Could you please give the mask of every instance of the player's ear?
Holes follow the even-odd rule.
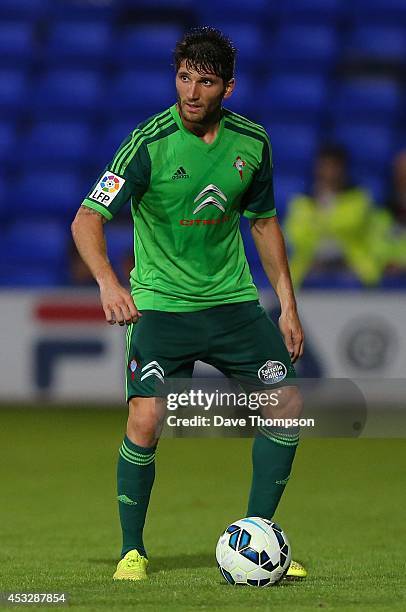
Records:
[[[224,97],[223,95],[224,99],[225,99],[229,98],[233,92],[235,85],[235,78],[232,78],[227,84],[226,82]]]

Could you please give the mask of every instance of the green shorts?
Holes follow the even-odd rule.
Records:
[[[249,301],[218,306],[194,312],[170,312],[150,310],[143,310],[141,319],[135,324],[130,325],[127,331],[126,364],[126,395],[127,401],[135,396],[150,397],[157,395],[157,385],[171,379],[182,379],[191,378],[196,360],[200,360],[215,367],[228,377],[238,381],[251,383],[259,387],[278,384],[285,378],[291,378],[296,375],[281,334],[258,301]]]

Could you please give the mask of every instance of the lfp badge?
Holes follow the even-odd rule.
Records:
[[[282,362],[269,360],[258,369],[258,378],[266,384],[275,384],[279,382],[285,378],[287,374],[287,368]]]
[[[118,194],[125,183],[125,179],[111,172],[107,172],[99,181],[89,197],[91,199],[102,204],[107,207],[111,204]]]
[[[114,193],[114,192],[119,190],[120,186],[120,182],[118,178],[118,177],[113,174],[109,175],[105,175],[101,181],[101,187],[104,192],[110,193]]]

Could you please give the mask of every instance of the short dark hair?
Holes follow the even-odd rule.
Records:
[[[222,78],[225,83],[230,81],[234,75],[236,53],[236,49],[230,39],[219,30],[215,28],[205,26],[192,29],[177,43],[174,53],[174,63],[177,72],[182,61],[185,60],[187,69],[191,68],[201,73],[204,72],[212,73]]]

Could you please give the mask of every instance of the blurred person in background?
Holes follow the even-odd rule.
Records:
[[[68,277],[67,281],[69,285],[80,287],[93,287],[97,286],[95,279],[89,268],[80,256],[73,240],[69,243],[68,252],[68,270],[67,268]],[[120,281],[124,286],[129,285],[129,280],[131,271],[134,267],[134,256],[132,252],[126,252],[124,251],[116,267],[117,275]]]
[[[289,204],[285,225],[286,235],[291,248],[290,263],[293,282],[296,286],[300,286],[311,271],[328,275],[350,269],[364,285],[376,285],[380,280],[386,263],[388,251],[388,236],[391,223],[390,217],[386,212],[377,210],[367,192],[360,187],[352,184],[349,178],[347,154],[341,146],[332,144],[322,147],[315,161],[313,185],[311,194],[300,194],[293,198]]]
[[[393,221],[392,246],[388,260],[388,265],[386,272],[391,275],[402,275],[406,274],[406,150],[402,150],[395,155],[392,165],[392,170],[391,183],[388,195],[385,202],[386,208],[390,213]]]
[[[392,214],[394,220],[399,229],[406,230],[406,150],[402,150],[394,158],[392,166],[392,177],[390,190],[385,203],[387,208]]]
[[[90,270],[78,253],[75,243],[72,240],[69,245],[68,250],[68,284],[81,287],[96,286],[97,284]]]

